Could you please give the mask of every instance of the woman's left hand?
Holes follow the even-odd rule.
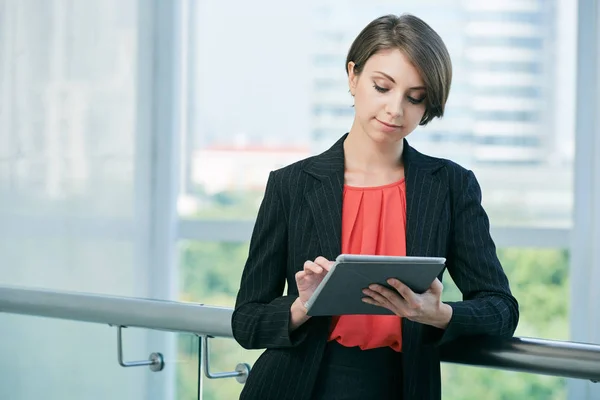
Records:
[[[383,307],[391,311],[398,316],[417,322],[433,326],[442,329],[446,328],[452,316],[452,309],[449,305],[442,302],[441,297],[443,286],[437,277],[427,291],[421,294],[417,294],[408,287],[396,279],[389,279],[387,283],[395,289],[393,290],[377,284],[373,284],[362,291],[366,296],[362,300],[369,304]]]

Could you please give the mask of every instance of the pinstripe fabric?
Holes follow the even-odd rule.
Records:
[[[344,177],[344,136],[327,151],[320,155],[306,159],[271,173],[252,235],[249,254],[243,273],[232,321],[233,337],[246,349],[267,349],[255,364],[240,399],[273,399],[308,400],[316,380],[330,325],[330,318],[312,318],[293,333],[289,332],[290,308],[298,293],[294,277],[305,261],[321,255],[331,260],[339,255],[341,248],[342,197]],[[464,335],[485,335],[512,336],[518,321],[518,303],[511,294],[507,279],[497,258],[495,246],[489,233],[489,221],[481,205],[481,191],[473,173],[450,161],[421,155],[405,142],[403,157],[405,168],[407,199],[407,255],[447,257],[447,269],[463,294],[464,301],[451,303],[453,318],[445,331],[403,319],[404,399],[441,399],[439,346]],[[286,279],[289,293],[283,294]]]

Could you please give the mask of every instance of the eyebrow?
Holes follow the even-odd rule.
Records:
[[[389,75],[383,72],[379,71],[374,71],[374,72],[382,75],[393,83],[396,83],[394,79]],[[424,86],[418,86],[414,87],[411,87],[410,90],[426,90],[426,87]]]

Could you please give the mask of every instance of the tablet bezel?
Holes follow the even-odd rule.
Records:
[[[390,287],[386,282],[388,278],[396,278],[405,283],[418,292],[415,288],[428,288],[436,277],[442,274],[445,268],[446,258],[440,257],[390,256],[343,254],[336,258],[336,261],[306,304],[308,316],[322,316],[368,314],[384,315],[392,314],[389,310],[362,302],[362,289],[370,284],[375,283]],[[330,298],[323,303],[321,293],[328,290],[328,284],[331,280],[337,286],[331,289],[340,294],[333,299],[330,292],[325,297]],[[347,281],[351,286],[356,286],[357,279],[364,287],[350,287],[347,291],[341,287]],[[411,274],[411,268],[423,267]],[[336,310],[328,313],[327,309]],[[360,273],[352,266],[359,268]],[[342,276],[338,274],[351,274]],[[382,272],[376,272],[378,268]],[[374,274],[379,276],[374,278]],[[349,293],[353,291],[357,294]]]

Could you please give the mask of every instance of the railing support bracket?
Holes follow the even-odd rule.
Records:
[[[235,378],[237,382],[244,384],[246,381],[251,369],[250,365],[246,363],[238,363],[236,366],[234,371],[230,372],[212,373],[209,368],[209,351],[210,353],[208,341],[209,336],[199,336],[199,356],[202,357],[202,362],[201,366],[204,371],[204,375],[209,379]]]
[[[148,360],[136,361],[132,361],[128,362],[123,360],[122,330],[122,328],[127,328],[123,326],[118,326],[117,329],[118,353],[118,360],[119,364],[123,367],[131,367],[148,366],[151,371],[156,372],[162,371],[164,368],[164,359],[162,354],[158,352],[151,353]]]

